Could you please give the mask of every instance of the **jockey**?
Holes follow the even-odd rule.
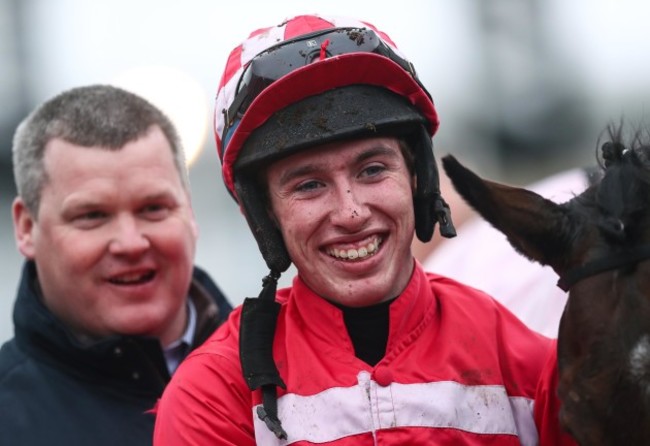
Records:
[[[414,234],[425,242],[432,237],[436,223],[445,238],[456,234],[441,194],[431,142],[439,122],[434,103],[412,66],[390,38],[371,24],[349,18],[302,15],[254,32],[230,53],[216,97],[215,130],[224,182],[243,212],[270,271],[259,297],[247,299],[200,349],[183,362],[158,405],[154,441],[157,446],[207,444],[232,445],[426,445],[435,444],[498,445],[574,444],[561,430],[557,416],[555,342],[530,330],[492,297],[445,277],[425,272],[413,256],[410,245]],[[298,271],[291,287],[276,290],[276,280],[293,263]]]

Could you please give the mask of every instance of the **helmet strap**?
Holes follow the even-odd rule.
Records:
[[[440,224],[440,232],[443,237],[450,238],[457,234],[453,224],[449,207],[441,196],[439,182],[439,174],[434,155],[432,141],[425,127],[420,125],[411,142],[415,157],[416,189],[414,197],[415,228],[418,239],[425,243],[431,240],[436,223]]]
[[[451,216],[449,205],[445,201],[439,193],[437,198],[434,203],[434,213],[436,217],[439,224],[439,229],[442,236],[446,238],[451,238],[457,236],[456,231],[452,221]]]
[[[280,273],[286,271],[292,263],[280,231],[271,218],[263,188],[257,182],[252,174],[241,173],[235,181],[235,188],[243,213],[256,240],[260,251],[269,269]]]
[[[273,358],[273,344],[278,314],[281,306],[275,300],[277,281],[280,276],[278,272],[272,270],[263,280],[263,288],[258,298],[246,298],[242,307],[240,330],[240,361],[244,377],[249,388],[255,390],[261,387],[263,403],[257,410],[258,416],[279,439],[286,439],[287,435],[281,425],[277,411],[277,386],[286,389]]]

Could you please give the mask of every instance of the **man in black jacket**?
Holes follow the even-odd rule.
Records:
[[[179,362],[223,321],[232,308],[212,279],[194,264],[197,230],[190,199],[190,189],[181,145],[173,124],[159,109],[138,96],[115,87],[96,85],[72,89],[56,96],[35,109],[16,130],[13,147],[14,174],[18,193],[12,208],[17,247],[26,259],[14,309],[15,336],[0,349],[0,442],[18,445],[146,445],[151,443],[154,421],[151,411]]]

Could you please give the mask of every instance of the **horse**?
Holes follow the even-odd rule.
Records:
[[[641,143],[637,134],[630,149],[621,142],[620,134],[610,129],[610,140],[602,145],[598,165],[601,171],[600,180],[565,203],[557,204],[529,190],[483,179],[449,155],[442,158],[443,168],[462,198],[493,226],[504,234],[516,251],[533,261],[552,267],[559,277],[557,285],[569,293],[560,322],[557,344],[558,368],[558,396],[561,402],[560,424],[581,446],[604,445],[650,445],[650,145]]]

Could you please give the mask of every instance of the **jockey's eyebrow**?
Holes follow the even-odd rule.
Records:
[[[318,160],[307,164],[301,165],[293,169],[289,169],[280,176],[279,181],[279,185],[282,186],[290,182],[294,179],[299,177],[306,176],[327,168],[327,166],[322,165]],[[378,156],[388,156],[392,158],[397,158],[400,151],[384,146],[377,146],[375,147],[371,147],[359,153],[354,160],[354,163],[358,164]]]

